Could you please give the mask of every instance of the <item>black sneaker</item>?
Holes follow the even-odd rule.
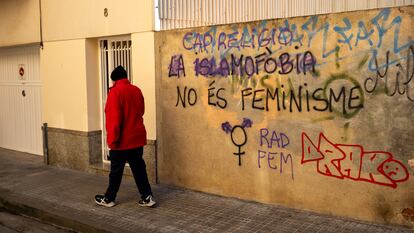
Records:
[[[103,195],[96,195],[95,198],[95,203],[99,205],[107,207],[111,207],[115,206],[115,202],[111,201],[110,201]]]
[[[145,199],[140,200],[138,203],[140,206],[147,207],[152,207],[157,203],[153,200],[152,195],[147,196]]]

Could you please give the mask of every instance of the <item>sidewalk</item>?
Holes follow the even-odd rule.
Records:
[[[107,177],[43,165],[43,157],[35,156],[8,150],[0,149],[0,205],[10,210],[15,211],[82,232],[324,232],[414,232],[413,230],[396,226],[382,226],[350,219],[329,216],[272,205],[268,205],[252,202],[206,194],[178,188],[159,185],[153,185],[153,192],[158,204],[158,208],[144,208],[137,205],[137,192],[133,179],[124,179],[117,200],[118,205],[112,208],[106,208],[95,205],[93,198],[95,194],[104,192],[107,184]]]

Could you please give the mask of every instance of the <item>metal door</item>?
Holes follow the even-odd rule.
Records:
[[[120,65],[124,67],[128,74],[128,78],[132,83],[132,70],[131,55],[132,43],[130,37],[111,37],[113,38],[103,39],[99,40],[100,46],[100,59],[102,91],[102,96],[103,110],[102,114],[103,130],[103,136],[102,140],[103,150],[103,161],[107,160],[108,151],[108,147],[106,141],[105,116],[104,112],[106,101],[107,95],[112,84],[110,77],[112,70],[116,67]]]
[[[39,155],[43,155],[42,142],[41,119],[41,86],[40,75],[39,52],[39,46],[26,46],[22,47],[16,47],[0,48],[0,147]]]

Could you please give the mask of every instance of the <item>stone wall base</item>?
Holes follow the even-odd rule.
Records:
[[[86,132],[55,128],[48,128],[47,134],[48,140],[48,162],[50,165],[83,171],[107,175],[110,169],[110,163],[106,161],[103,161],[102,150],[102,130]],[[157,182],[156,143],[156,140],[148,140],[148,144],[144,148],[144,159],[146,163],[149,181],[153,184]],[[128,166],[126,166],[124,174],[127,176],[133,176]]]

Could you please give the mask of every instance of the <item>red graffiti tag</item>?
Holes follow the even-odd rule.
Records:
[[[301,164],[312,162],[317,162],[317,172],[323,175],[334,177],[340,179],[348,178],[357,181],[364,181],[380,185],[396,188],[398,182],[403,182],[409,179],[408,169],[400,161],[393,159],[393,155],[389,152],[377,151],[364,151],[363,147],[359,145],[336,144],[328,140],[323,133],[319,134],[318,144],[316,146],[304,131],[302,134],[302,157]]]

